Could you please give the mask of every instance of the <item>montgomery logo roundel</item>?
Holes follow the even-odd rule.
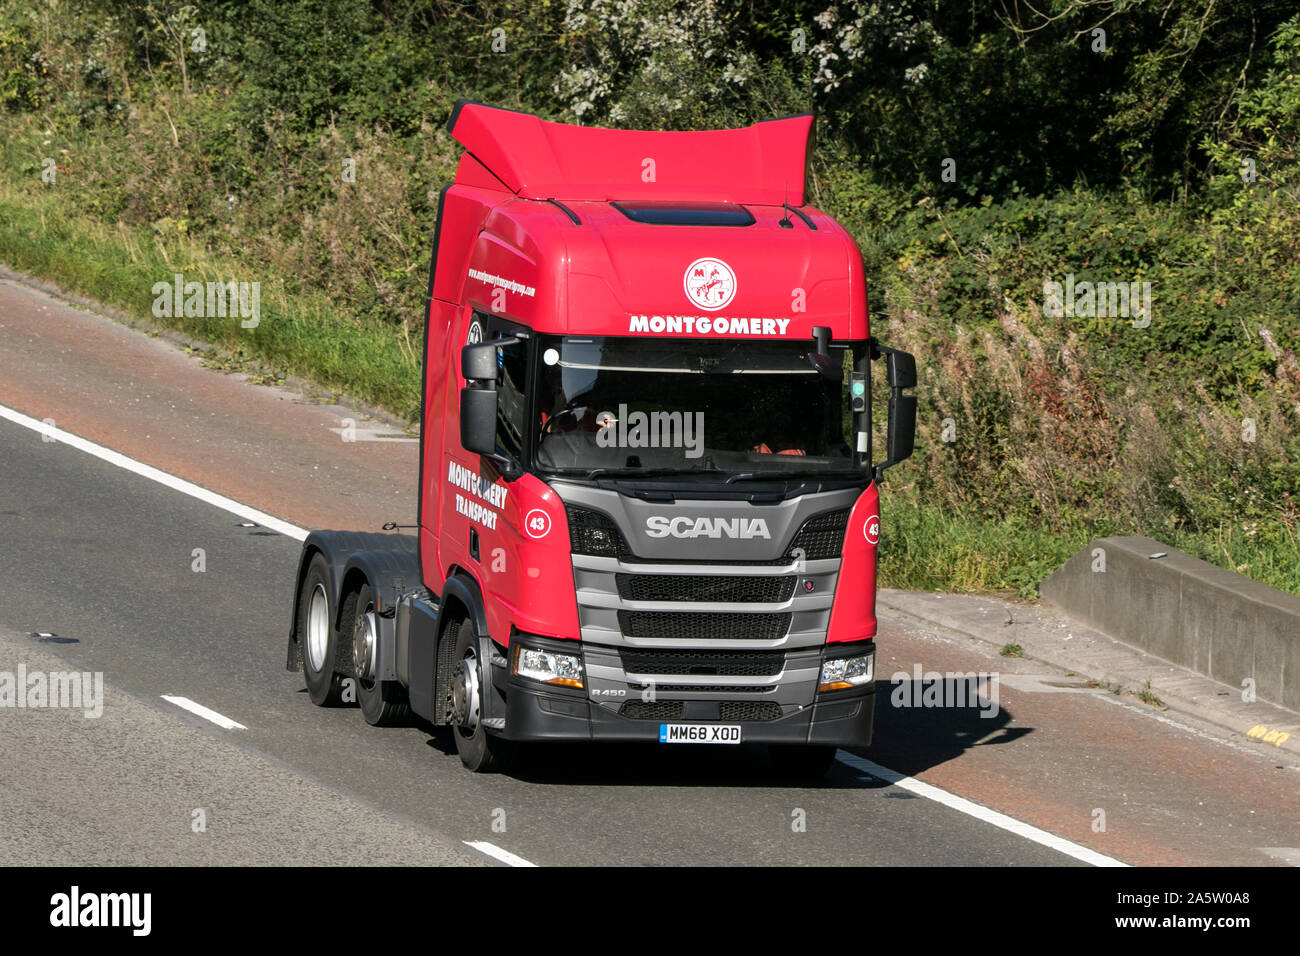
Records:
[[[689,265],[684,276],[684,290],[689,300],[705,311],[717,311],[727,306],[735,296],[737,284],[735,274],[727,264],[719,259],[708,257],[695,260]]]

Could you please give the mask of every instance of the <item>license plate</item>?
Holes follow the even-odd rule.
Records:
[[[741,725],[689,724],[660,724],[659,742],[663,743],[726,744],[739,744],[741,740]]]

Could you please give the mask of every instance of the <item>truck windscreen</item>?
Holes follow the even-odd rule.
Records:
[[[537,466],[559,474],[626,473],[785,475],[861,475],[864,469],[855,463],[845,384],[842,378],[817,371],[810,357],[814,342],[697,341],[615,337],[541,336],[538,345]],[[835,372],[842,368],[847,349],[836,345],[831,351]]]

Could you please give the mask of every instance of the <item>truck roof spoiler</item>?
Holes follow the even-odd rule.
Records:
[[[447,126],[448,132],[486,169],[518,197],[539,200],[600,201],[644,199],[694,201],[797,207],[804,205],[806,162],[813,125],[812,113],[765,121],[740,129],[683,132],[629,131],[555,123],[527,113],[492,107],[462,99],[456,102]]]

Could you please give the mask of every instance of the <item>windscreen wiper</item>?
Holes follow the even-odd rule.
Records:
[[[729,473],[719,469],[696,469],[663,467],[659,468],[612,468],[606,467],[591,470],[585,473],[583,477],[589,480],[602,477],[627,477],[631,478],[673,476],[724,475]]]
[[[817,481],[843,479],[851,479],[865,476],[865,472],[861,474],[845,470],[838,471],[801,471],[797,472],[781,471],[746,472],[736,473],[729,476],[724,483],[729,484],[737,481],[752,480],[778,480],[810,482]]]
[[[603,467],[585,471],[581,476],[587,480],[610,477],[621,478],[666,477],[715,477],[724,476],[723,484],[753,480],[758,481],[771,480],[794,481],[818,481],[827,479],[859,477],[856,473],[844,471],[836,472],[809,472],[771,471],[730,472],[724,469],[698,469],[665,467],[657,468],[625,468]]]

